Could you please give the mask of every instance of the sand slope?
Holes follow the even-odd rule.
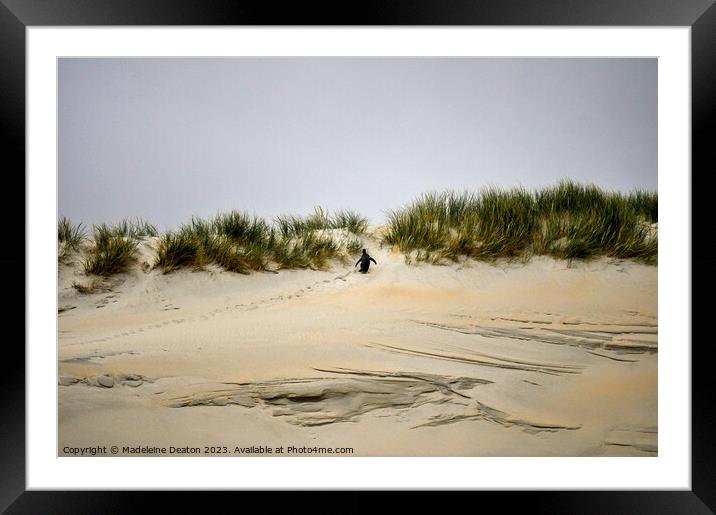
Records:
[[[65,446],[226,446],[232,457],[237,446],[350,447],[356,456],[584,456],[617,455],[654,456],[657,452],[657,267],[604,259],[580,264],[535,257],[528,263],[465,263],[448,266],[407,266],[402,255],[380,248],[377,240],[367,237],[364,242],[378,263],[366,276],[338,263],[329,271],[287,271],[239,275],[215,269],[200,272],[180,271],[168,275],[141,269],[141,261],[152,261],[151,238],[141,244],[141,259],[135,271],[112,279],[101,292],[80,295],[72,286],[73,281],[89,284],[78,262],[59,265],[59,455]]]

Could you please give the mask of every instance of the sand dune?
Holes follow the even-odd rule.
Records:
[[[141,265],[152,260],[153,238],[140,244],[141,260],[131,272],[113,277],[91,294],[78,293],[72,283],[90,284],[78,261],[59,264],[59,454],[69,454],[64,448],[94,446],[122,446],[212,447],[226,447],[231,455],[250,446],[350,448],[355,456],[655,456],[657,452],[657,267],[606,259],[569,263],[546,258],[491,264],[471,261],[448,266],[406,265],[403,256],[379,245],[370,235],[363,241],[378,263],[364,276],[351,266],[335,264],[330,271],[297,270],[240,275],[212,268],[199,272],[181,270],[165,275]]]

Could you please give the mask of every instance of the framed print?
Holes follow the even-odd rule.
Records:
[[[3,106],[9,154],[26,170],[25,348],[6,375],[3,460],[8,470],[2,501],[11,513],[46,511],[60,502],[68,513],[131,503],[120,490],[383,489],[532,490],[519,498],[542,511],[587,512],[603,511],[710,512],[714,504],[708,358],[691,325],[705,305],[692,302],[692,227],[708,219],[692,196],[694,172],[711,158],[713,38],[716,14],[711,2],[578,5],[556,1],[525,10],[513,4],[385,4],[348,19],[329,10],[288,10],[276,13],[251,2],[205,6],[158,2],[139,5],[3,2]],[[693,291],[709,288],[708,272]]]

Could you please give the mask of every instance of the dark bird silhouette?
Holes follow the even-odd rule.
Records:
[[[367,273],[370,266],[370,260],[377,265],[377,263],[366,251],[366,249],[362,249],[362,254],[360,258],[354,267],[361,263],[360,272],[363,273]]]

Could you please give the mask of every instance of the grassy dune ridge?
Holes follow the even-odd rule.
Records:
[[[333,215],[317,207],[314,214],[304,217],[277,217],[272,225],[262,218],[235,211],[219,214],[210,219],[193,218],[190,222],[181,226],[177,231],[169,232],[161,237],[155,266],[167,273],[182,267],[197,269],[211,263],[216,264],[229,271],[244,273],[254,271],[299,268],[324,268],[331,259],[346,260],[348,256],[360,251],[362,242],[359,238],[367,229],[367,219],[353,212],[341,211]]]
[[[381,241],[405,254],[407,262],[447,263],[461,259],[492,260],[498,258],[527,259],[533,255],[546,255],[561,259],[585,259],[601,256],[633,259],[656,265],[658,249],[657,229],[658,197],[656,193],[638,190],[625,194],[604,191],[597,187],[565,180],[554,186],[538,190],[485,188],[479,191],[427,193],[405,206],[387,212],[387,223]],[[136,261],[138,243],[146,236],[159,237],[156,260],[152,266],[166,273],[183,268],[200,269],[211,263],[238,274],[256,271],[304,268],[323,269],[333,260],[344,262],[361,251],[369,220],[353,210],[328,211],[318,207],[308,216],[278,216],[272,222],[235,210],[206,219],[195,217],[175,230],[160,235],[155,226],[141,219],[125,219],[114,225],[94,225],[91,241],[86,236],[82,224],[73,225],[69,219],[63,217],[58,224],[59,259],[73,252],[84,252],[84,270],[87,275],[107,276],[125,271]]]
[[[384,241],[398,248],[410,260],[434,262],[455,261],[462,257],[481,259],[528,257],[532,255],[548,255],[562,259],[587,258],[602,256],[637,259],[649,263],[655,263],[658,249],[656,230],[653,224],[657,222],[658,198],[656,193],[636,191],[627,195],[603,191],[595,186],[586,186],[563,180],[558,185],[533,192],[520,188],[506,190],[487,188],[477,193],[467,192],[426,193],[409,205],[388,212],[388,228]]]

